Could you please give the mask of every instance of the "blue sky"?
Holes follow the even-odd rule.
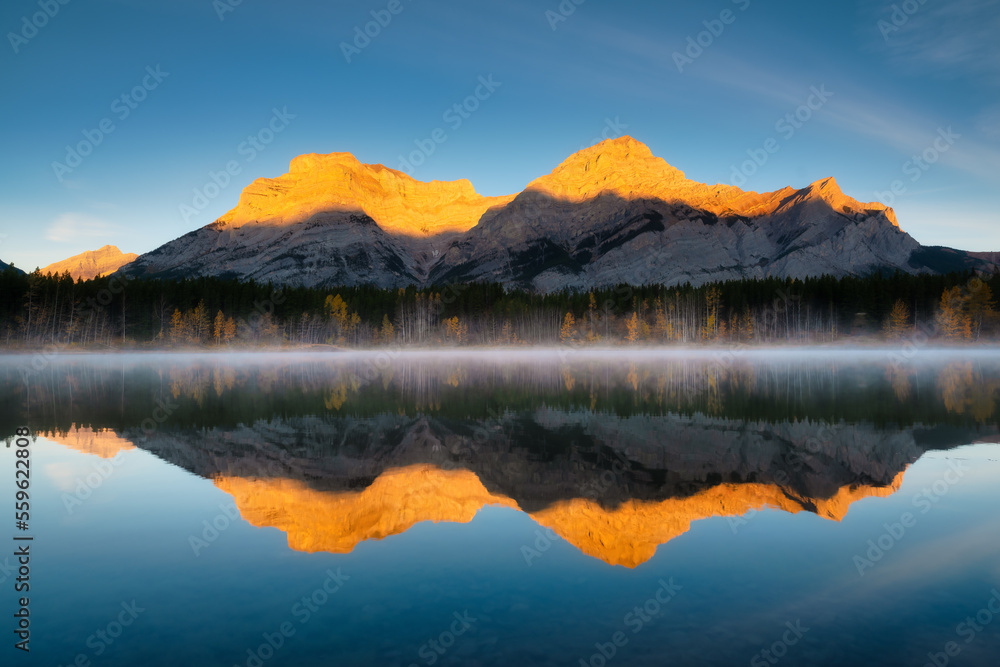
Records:
[[[469,178],[482,195],[514,193],[579,149],[606,135],[631,134],[695,180],[767,191],[835,176],[845,193],[862,201],[891,199],[903,228],[921,242],[978,250],[1000,249],[1000,0],[910,0],[894,3],[725,0],[682,2],[390,0],[352,2],[215,0],[6,0],[0,8],[3,160],[0,164],[0,259],[29,270],[108,243],[142,253],[211,221],[235,205],[242,188],[257,177],[281,175],[296,154],[352,151],[362,162],[399,165],[440,127],[446,137],[411,175],[422,180]],[[499,85],[467,117],[443,116],[490,78]],[[772,137],[779,148],[754,169],[740,167]],[[380,18],[377,35],[345,51],[370,21]],[[223,185],[201,201],[193,193],[212,183],[212,172]],[[82,143],[93,150],[76,163],[65,148]],[[236,176],[218,178],[231,162]],[[914,162],[924,151],[934,164]],[[800,120],[779,122],[798,111]]]

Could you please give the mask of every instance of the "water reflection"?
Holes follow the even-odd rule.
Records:
[[[554,355],[507,363],[484,358],[447,359],[362,357],[346,359],[289,357],[244,363],[238,358],[205,357],[192,362],[133,358],[106,361],[60,360],[24,380],[11,363],[0,367],[0,386],[14,409],[5,415],[5,431],[22,422],[67,447],[106,458],[136,446],[208,480],[233,497],[244,520],[283,531],[292,550],[349,554],[361,542],[403,533],[422,521],[468,523],[486,505],[518,509],[591,557],[633,569],[651,559],[659,546],[689,531],[693,522],[710,517],[739,517],[767,507],[791,513],[808,512],[839,522],[858,499],[888,496],[900,488],[907,467],[928,451],[996,437],[1000,365],[986,361],[899,366],[888,363],[751,359],[729,364],[710,359],[577,359],[567,362]]]

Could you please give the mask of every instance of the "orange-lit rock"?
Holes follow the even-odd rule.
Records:
[[[474,473],[465,470],[445,471],[426,464],[385,472],[362,492],[330,493],[313,490],[301,482],[285,479],[247,479],[229,476],[215,480],[216,486],[233,496],[243,518],[257,527],[275,527],[287,534],[290,548],[307,552],[350,553],[361,541],[399,534],[422,521],[468,523],[484,506],[495,505],[519,509],[517,502],[507,497],[489,493]],[[688,498],[670,499],[659,502],[629,501],[612,510],[585,499],[567,500],[530,515],[536,522],[552,530],[585,553],[610,564],[634,568],[652,558],[658,546],[688,531],[692,522],[715,516],[738,516],[769,507],[792,513],[808,511],[840,522],[853,502],[868,497],[885,497],[897,491],[904,475],[900,473],[889,487],[858,486],[840,489],[833,498],[822,500],[796,497],[783,487],[760,484],[730,484],[717,486]]]
[[[824,202],[837,211],[850,210],[853,214],[868,211],[884,211],[892,223],[898,227],[893,210],[879,203],[861,203],[845,195],[833,178],[822,179],[801,190],[788,187],[769,193],[748,192],[731,185],[709,185],[687,179],[684,173],[653,154],[648,146],[628,136],[605,141],[572,155],[552,172],[530,183],[526,189],[570,202],[582,202],[604,195],[612,194],[627,200],[656,199],[666,202],[678,202],[722,216],[735,214],[751,218],[769,216],[802,200],[813,199]]]
[[[89,427],[78,427],[74,425],[67,433],[49,432],[43,432],[41,436],[58,444],[82,453],[94,455],[106,459],[111,459],[120,452],[135,449],[134,445],[129,441],[118,436],[114,431],[108,430],[95,431]]]
[[[725,517],[741,516],[751,511],[772,508],[795,514],[804,511],[811,511],[825,518],[841,522],[852,503],[867,497],[885,497],[897,492],[904,474],[900,473],[890,487],[871,487],[863,486],[843,488],[831,499],[821,500],[795,497],[782,487],[758,484],[720,485],[687,498],[670,499],[657,503],[630,501],[613,510],[607,510],[589,500],[577,499],[560,503],[532,515],[537,522],[549,528],[585,553],[608,563],[633,568],[651,559],[659,546],[687,532],[694,521],[716,516]]]
[[[237,228],[250,223],[284,226],[303,222],[318,214],[335,210],[367,213],[384,231],[401,236],[424,237],[451,232],[463,232],[473,227],[489,207],[507,203],[512,197],[485,197],[478,195],[469,180],[420,182],[401,172],[379,165],[364,165],[349,153],[335,153],[327,155],[307,154],[292,159],[289,173],[273,179],[259,178],[244,190],[236,207],[220,218],[219,224]]]
[[[107,245],[97,250],[88,251],[49,265],[41,270],[42,274],[55,274],[60,275],[68,271],[73,278],[88,280],[113,273],[123,266],[133,261],[139,255],[132,253],[122,253],[117,246]]]
[[[286,533],[291,549],[308,552],[349,553],[363,540],[380,539],[403,532],[423,521],[467,523],[486,505],[501,505],[516,508],[517,504],[508,498],[491,495],[470,471],[444,471],[432,466],[420,465],[383,473],[364,491],[353,493],[326,493],[313,490],[301,482],[284,479],[247,479],[236,477],[225,477],[215,480],[216,486],[233,496],[243,518],[256,527],[274,527]]]

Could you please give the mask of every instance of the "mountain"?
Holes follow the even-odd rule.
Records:
[[[133,253],[122,253],[117,246],[107,245],[97,250],[85,252],[47,266],[41,270],[42,274],[52,274],[61,275],[68,271],[73,278],[88,280],[115,272],[135,259],[139,256]]]
[[[170,277],[209,275],[299,285],[373,284],[382,287],[486,280],[544,291],[631,283],[698,284],[725,279],[865,274],[876,271],[943,272],[968,268],[991,268],[990,262],[958,250],[923,246],[901,230],[892,209],[878,203],[862,203],[844,194],[832,177],[798,190],[788,187],[772,193],[747,192],[735,187],[694,182],[630,136],[603,142],[574,155],[516,195],[490,198],[478,195],[468,181],[424,183],[384,166],[363,164],[347,153],[300,156],[292,161],[289,173],[274,179],[258,179],[244,190],[236,207],[216,221],[140,257],[124,270],[131,276]]]
[[[2,261],[0,261],[0,271],[3,271],[12,266],[7,264]],[[14,266],[14,270],[19,272],[21,273],[25,273],[15,267]]]
[[[214,222],[142,256],[126,270],[132,276],[175,277],[213,275],[308,286],[324,284],[373,284],[384,288],[423,282],[427,265],[457,236],[471,229],[489,207],[506,204],[511,198],[489,198],[478,195],[469,181],[424,183],[381,165],[364,165],[348,153],[336,153],[328,155],[304,155],[292,160],[289,173],[274,179],[258,179],[244,190],[236,207]]]
[[[970,252],[968,254],[974,257],[991,263],[1000,267],[1000,252]]]

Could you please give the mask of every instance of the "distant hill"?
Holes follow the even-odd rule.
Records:
[[[984,260],[1000,267],[1000,252],[969,252],[968,254],[976,258]]]
[[[136,259],[139,255],[132,253],[122,253],[117,246],[107,245],[97,250],[85,252],[52,264],[41,269],[42,274],[53,274],[60,275],[68,271],[73,278],[88,280],[104,275],[110,274]]]
[[[7,264],[2,261],[0,261],[0,271],[4,271],[12,266]],[[15,267],[13,267],[15,270],[23,274],[24,272],[21,270]]]

